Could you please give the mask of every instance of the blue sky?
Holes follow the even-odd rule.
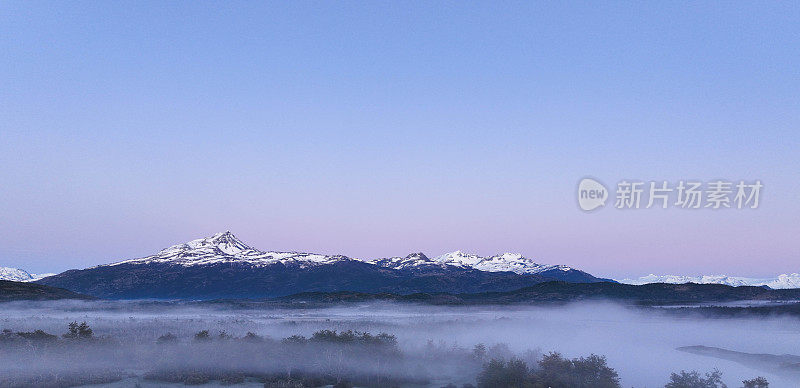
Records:
[[[67,2],[0,2],[0,264],[36,272],[59,271],[147,255],[172,244],[230,229],[241,239],[261,249],[309,251],[363,257],[403,255],[416,250],[435,255],[458,249],[483,254],[517,251],[546,263],[566,263],[600,275],[617,277],[656,273],[721,273],[756,276],[798,271],[800,128],[800,6],[787,2],[393,2],[194,2]],[[586,215],[576,208],[575,184],[587,174],[612,184],[622,179],[659,180],[761,179],[765,186],[760,209],[715,212],[650,209],[625,212],[609,209]]]

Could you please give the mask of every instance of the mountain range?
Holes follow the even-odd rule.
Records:
[[[275,297],[303,292],[320,292],[343,291],[408,294],[422,292],[470,293],[475,292],[508,291],[548,281],[587,282],[601,282],[613,280],[598,278],[582,271],[561,265],[543,265],[517,254],[505,254],[487,257],[468,254],[458,251],[431,258],[422,253],[413,253],[406,256],[375,259],[354,259],[346,256],[291,252],[261,251],[245,244],[228,231],[166,248],[153,255],[79,270],[71,270],[39,280],[37,283],[66,289],[97,297],[124,299],[153,298],[186,298],[190,299]]]
[[[404,294],[423,293],[462,293],[505,292],[549,281],[561,281],[576,283],[613,282],[564,265],[550,265],[540,264],[519,254],[507,253],[486,257],[457,251],[430,258],[422,253],[413,253],[406,256],[374,259],[358,259],[345,256],[294,252],[262,251],[247,245],[228,231],[166,248],[153,255],[79,270],[70,270],[57,275],[50,274],[38,275],[17,269],[0,267],[0,280],[31,282],[62,288],[96,297],[125,299],[154,298],[208,299],[219,298],[253,298],[276,297],[305,292],[351,292]],[[622,279],[619,283],[637,285],[656,283],[682,284],[689,283],[740,286],[764,286],[775,289],[800,288],[800,273],[769,278],[750,278],[719,275],[696,276],[650,275],[635,279]]]
[[[639,285],[657,283],[680,284],[690,283],[703,284],[721,284],[733,286],[765,286],[775,289],[789,289],[800,288],[800,274],[796,273],[790,274],[781,274],[776,277],[766,278],[754,278],[719,275],[683,276],[677,275],[658,275],[652,274],[638,278],[617,280],[624,284]]]

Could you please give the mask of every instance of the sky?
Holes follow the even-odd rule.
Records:
[[[0,266],[23,268],[31,272],[57,272],[150,255],[167,246],[227,230],[258,249],[340,254],[361,258],[401,256],[420,251],[432,256],[459,250],[485,255],[516,251],[544,263],[566,264],[600,276],[620,278],[655,273],[766,276],[800,271],[800,152],[800,4],[789,2],[305,2],[68,2],[0,1]],[[615,209],[610,205],[587,214],[577,207],[577,181],[589,175],[612,187],[621,180],[662,181],[760,180],[763,184],[759,209]]]

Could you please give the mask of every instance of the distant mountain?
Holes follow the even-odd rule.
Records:
[[[15,281],[20,282],[25,281],[29,281],[33,280],[33,276],[29,273],[25,271],[20,269],[4,267],[0,267],[0,280]]]
[[[82,295],[74,292],[59,288],[31,283],[0,280],[0,302],[24,300],[48,300],[71,299],[94,299],[86,295]]]
[[[767,286],[774,289],[785,289],[800,288],[800,274],[796,273],[790,274],[783,274],[776,277],[768,278],[758,278],[736,277],[720,275],[683,276],[671,275],[658,275],[652,274],[635,279],[627,279],[619,280],[620,283],[637,285],[655,283],[682,284],[686,283],[707,284],[723,284],[733,286]]]
[[[32,274],[20,269],[5,267],[0,267],[0,280],[16,281],[21,282],[28,282],[38,280],[45,277],[55,275],[51,273],[43,274]]]
[[[414,253],[407,256],[368,260],[366,262],[390,269],[424,271],[436,268],[441,269],[472,269],[487,272],[511,272],[521,275],[529,275],[534,274],[549,278],[573,282],[594,282],[599,280],[606,281],[608,279],[599,279],[585,272],[563,265],[551,265],[539,264],[519,254],[509,253],[494,256],[484,257],[459,251],[455,251],[430,259],[422,253]]]
[[[80,270],[71,270],[41,280],[37,283],[59,287],[103,298],[175,298],[198,299],[223,298],[262,298],[314,291],[390,292],[404,294],[423,292],[449,292],[462,293],[512,290],[547,281],[593,282],[608,281],[569,267],[542,265],[516,254],[482,257],[456,252],[430,259],[421,252],[402,257],[367,260],[354,259],[345,256],[290,252],[261,251],[246,245],[229,232],[168,247],[154,255]]]

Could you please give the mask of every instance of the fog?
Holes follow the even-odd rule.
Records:
[[[26,341],[0,345],[0,376],[33,376],[51,373],[84,375],[112,371],[146,385],[142,377],[173,370],[214,368],[225,370],[280,374],[295,369],[310,372],[393,376],[400,385],[439,387],[448,383],[475,383],[475,376],[480,370],[480,362],[468,361],[474,345],[484,343],[492,357],[520,357],[532,365],[539,354],[556,351],[569,358],[595,354],[607,356],[608,365],[618,371],[623,387],[663,387],[672,371],[691,370],[706,372],[716,368],[723,372],[723,380],[731,387],[740,387],[742,380],[765,375],[773,388],[798,386],[793,377],[726,360],[678,351],[681,346],[703,345],[750,353],[800,354],[800,318],[702,318],[654,309],[639,309],[607,303],[583,303],[554,307],[487,306],[481,307],[442,307],[379,303],[320,308],[292,309],[234,306],[222,304],[127,302],[13,302],[0,305],[0,328],[22,333],[40,330],[61,336],[71,321],[85,322],[92,328],[95,341],[77,341],[57,346],[32,346]],[[342,351],[340,344],[316,342],[297,347],[282,339],[296,335],[310,337],[319,330],[353,331],[396,335],[396,349],[404,356],[395,359],[390,348],[361,348]],[[196,333],[208,329],[210,341],[195,341]],[[265,338],[257,341],[238,340],[249,332]],[[158,344],[158,338],[167,333],[173,333],[176,339]]]

